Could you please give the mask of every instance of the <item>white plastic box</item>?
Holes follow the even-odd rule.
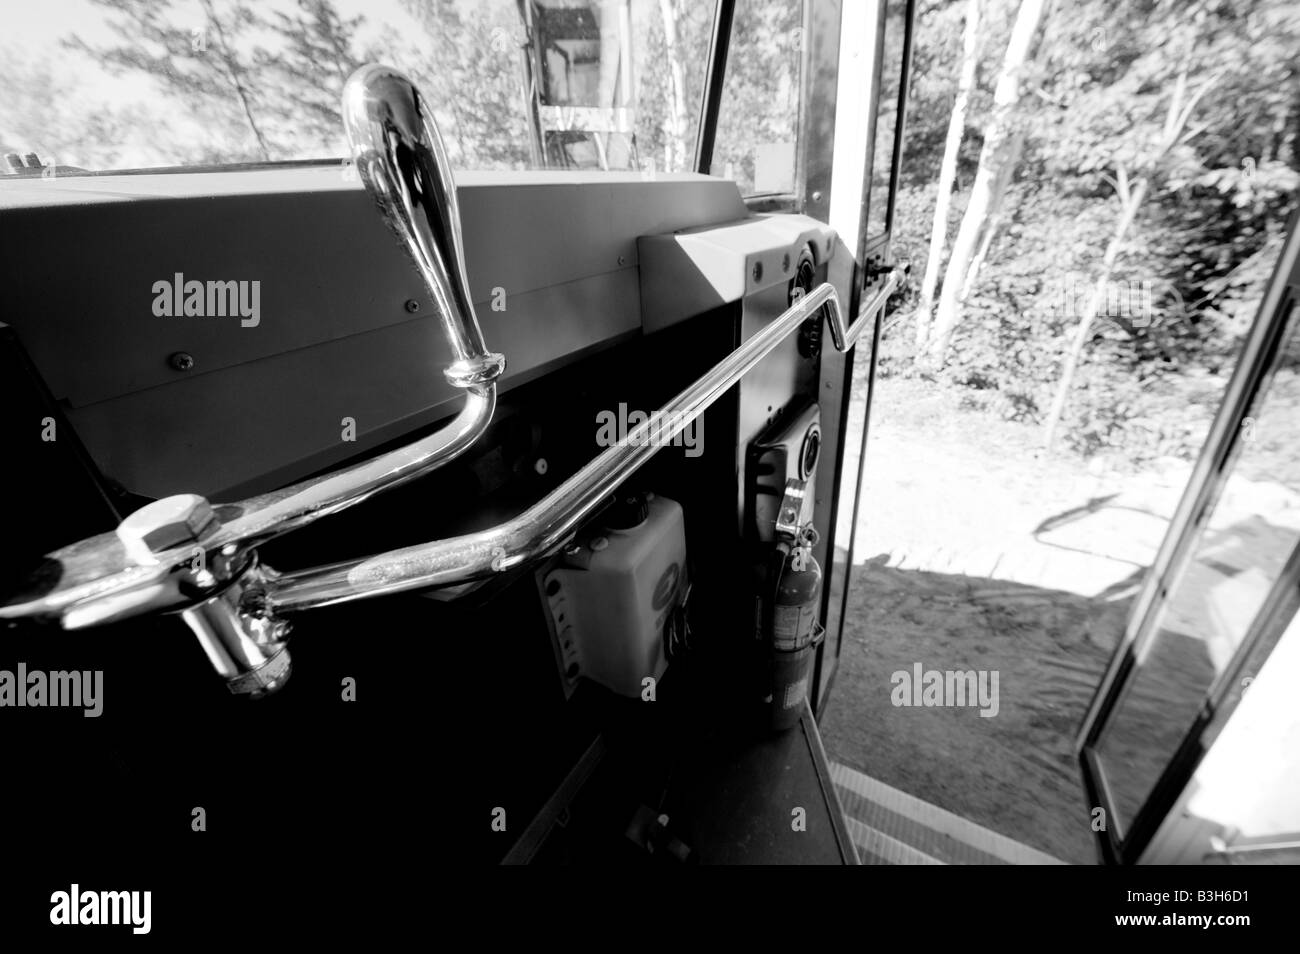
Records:
[[[664,629],[670,613],[680,604],[686,585],[686,547],[682,506],[666,497],[650,495],[646,520],[627,530],[600,529],[584,537],[542,581],[556,636],[557,652],[568,692],[582,675],[625,697],[641,697],[649,679],[658,680],[666,668]]]

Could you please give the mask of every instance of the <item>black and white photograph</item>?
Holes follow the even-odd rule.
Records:
[[[1300,14],[1296,0],[0,0],[0,688],[0,937],[83,949],[254,936],[263,945],[345,932],[452,930],[470,915],[440,884],[493,899],[506,927],[509,891],[564,890],[558,878],[512,880],[498,866],[563,867],[606,888],[645,868],[650,892],[700,891],[698,867],[980,866],[960,875],[868,871],[806,884],[813,911],[828,887],[872,922],[1027,941],[1062,936],[1242,945],[1289,922],[1286,866],[1300,864]],[[601,905],[571,884],[549,921]]]

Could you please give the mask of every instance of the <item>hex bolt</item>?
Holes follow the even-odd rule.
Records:
[[[128,553],[138,564],[146,565],[158,563],[155,555],[184,546],[197,546],[212,537],[220,527],[220,522],[205,498],[191,494],[181,494],[157,500],[128,515],[116,528],[116,535]]]

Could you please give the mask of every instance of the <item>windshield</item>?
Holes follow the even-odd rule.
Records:
[[[10,174],[58,176],[120,170],[338,160],[347,154],[339,108],[343,83],[357,66],[378,60],[408,72],[430,99],[454,166],[464,169],[579,168],[676,172],[692,165],[715,4],[691,0],[173,0],[43,0],[7,9],[0,47],[0,151]]]

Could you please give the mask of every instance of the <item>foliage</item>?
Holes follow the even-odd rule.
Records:
[[[720,175],[728,171],[745,193],[754,191],[756,144],[787,142],[791,144],[791,160],[799,115],[799,65],[802,43],[801,21],[797,4],[768,2],[737,5],[716,138],[713,172]]]
[[[1132,459],[1194,452],[1270,275],[1300,180],[1300,9],[1290,0],[1057,0],[1047,17],[1035,61],[1025,68],[1015,127],[1025,138],[1022,158],[1004,204],[1005,219],[967,301],[941,383],[961,390],[967,404],[1017,420],[1041,422],[1078,319],[1074,295],[1092,284],[1117,219],[1119,173],[1150,182],[1150,193],[1125,237],[1114,280],[1148,290],[1143,315],[1104,315],[1090,335],[1067,407],[1065,438],[1080,453],[1120,453]],[[520,79],[522,26],[514,0],[401,0],[412,30],[340,13],[338,0],[192,0],[92,0],[105,26],[91,43],[69,24],[62,49],[68,57],[138,83],[139,101],[97,101],[70,71],[28,50],[0,49],[0,149],[37,150],[63,163],[99,168],[131,163],[174,164],[340,157],[345,153],[337,104],[344,79],[360,63],[379,58],[408,71],[428,93],[456,166],[519,169],[531,163]],[[714,165],[747,186],[755,182],[755,147],[795,138],[803,23],[796,2],[760,0],[738,4]],[[631,7],[638,154],[644,168],[681,169],[692,153],[713,5],[682,0],[635,0]],[[959,68],[964,0],[919,0],[893,250],[915,264],[924,262],[945,135]],[[957,230],[978,162],[994,82],[1018,0],[985,0],[977,87],[971,95],[950,216],[950,235]],[[911,374],[908,329],[896,326],[883,343],[881,374]],[[1179,89],[1192,104],[1185,135],[1168,149],[1162,139],[1169,103]],[[687,103],[687,120],[674,130],[670,112]],[[677,36],[675,56],[667,48],[665,25]]]
[[[522,76],[524,27],[515,0],[400,0],[408,24],[380,23],[368,15],[343,16],[336,0],[189,0],[92,0],[98,29],[90,32],[70,24],[58,51],[65,61],[55,77],[49,49],[30,57],[0,47],[0,78],[7,95],[0,103],[0,146],[8,152],[39,151],[90,169],[121,167],[124,154],[129,165],[154,166],[339,158],[346,154],[339,103],[343,84],[352,71],[366,62],[385,61],[405,71],[427,92],[454,166],[479,169],[524,168],[532,162]],[[636,134],[645,168],[680,172],[691,156],[712,18],[711,5],[680,0],[635,0],[631,6],[633,69],[637,95]],[[748,150],[751,107],[771,89],[751,90],[773,63],[768,46],[797,63],[797,39],[792,55],[787,36],[764,46],[765,29],[785,30],[790,4],[772,1],[751,6],[757,17],[737,16],[741,41],[755,45],[756,61],[738,60],[740,116],[724,124],[719,138]],[[667,125],[671,64],[664,42],[664,15],[674,18],[684,83],[686,142],[674,141]],[[125,95],[96,103],[85,78],[103,74],[123,80]],[[779,117],[792,117],[798,83],[789,83]],[[791,119],[780,138],[793,138]]]
[[[1300,125],[1300,11],[1286,0],[1174,3],[1167,0],[1091,0],[1056,6],[1046,25],[1037,61],[1022,80],[1032,92],[1019,119],[1027,135],[1024,158],[1007,199],[1012,221],[1000,232],[966,307],[942,381],[965,391],[967,404],[1020,420],[1041,422],[1078,316],[1071,305],[1092,283],[1117,218],[1116,171],[1151,177],[1152,191],[1124,243],[1114,279],[1121,286],[1145,289],[1150,300],[1138,322],[1123,314],[1103,318],[1094,329],[1067,406],[1065,438],[1079,453],[1119,455],[1134,463],[1160,454],[1189,457],[1197,451],[1272,268],[1299,181],[1295,135]],[[905,168],[937,168],[957,67],[952,31],[916,34],[919,94],[910,113]],[[920,262],[935,198],[925,193],[923,173],[899,196],[899,250]],[[1170,96],[1182,73],[1189,93],[1206,87],[1189,118],[1190,136],[1163,155],[1158,146]],[[883,373],[909,374],[907,333],[895,333],[886,346]],[[922,4],[921,22],[960,14],[959,2]],[[967,124],[977,127],[989,107],[974,102]],[[958,194],[951,213],[954,231],[965,199]]]

